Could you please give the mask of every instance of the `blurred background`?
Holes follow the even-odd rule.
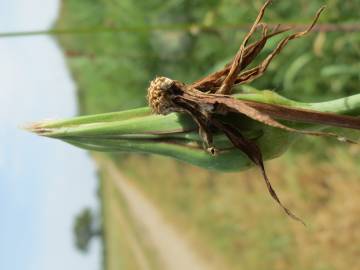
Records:
[[[96,0],[2,0],[0,4],[0,95],[1,99],[0,120],[3,126],[0,131],[0,269],[277,269],[310,269],[323,270],[360,268],[360,150],[358,146],[340,144],[325,138],[302,138],[282,157],[267,163],[268,174],[283,201],[307,222],[306,228],[288,218],[270,198],[259,172],[254,169],[238,173],[220,173],[201,169],[163,157],[137,154],[116,153],[106,156],[91,155],[64,143],[38,137],[21,130],[21,126],[32,121],[122,110],[146,105],[146,90],[150,81],[158,74],[189,83],[222,66],[232,58],[263,2],[236,0],[170,0],[166,1]],[[292,42],[270,66],[265,75],[250,85],[258,89],[270,89],[295,100],[312,102],[323,101],[360,93],[360,0],[294,1],[277,0],[268,9],[263,21],[276,25],[280,23],[302,29],[312,21],[315,13],[323,4],[328,5],[314,32],[306,37]],[[259,58],[265,57],[282,37],[269,41]]]

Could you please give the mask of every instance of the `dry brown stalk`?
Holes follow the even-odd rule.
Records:
[[[264,47],[268,39],[285,32],[291,29],[279,30],[277,26],[270,34],[267,25],[261,22],[267,7],[272,2],[268,0],[261,8],[254,23],[242,42],[233,60],[222,69],[207,76],[189,85],[164,77],[158,77],[152,81],[148,90],[148,97],[149,105],[156,114],[167,114],[173,112],[178,112],[190,114],[199,127],[199,133],[204,142],[205,149],[211,154],[216,155],[217,151],[213,144],[213,132],[223,132],[235,147],[247,155],[250,160],[260,168],[270,194],[290,217],[298,221],[305,223],[283,205],[272,187],[265,170],[261,151],[255,142],[242,136],[240,129],[234,125],[224,121],[219,116],[231,113],[239,113],[266,125],[287,131],[310,135],[335,137],[339,140],[351,143],[355,142],[334,133],[300,130],[292,128],[280,123],[273,118],[301,121],[305,118],[311,119],[315,122],[331,125],[360,129],[360,119],[356,117],[343,116],[306,110],[299,110],[282,106],[237,100],[230,96],[234,85],[248,83],[262,76],[275,56],[279,54],[291,40],[303,37],[312,30],[325,6],[319,9],[312,23],[305,30],[291,34],[282,39],[271,53],[257,66],[250,69],[246,69],[260,53]],[[250,39],[258,27],[262,28],[262,35],[260,39],[248,45]]]

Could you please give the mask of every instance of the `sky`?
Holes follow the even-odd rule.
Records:
[[[62,142],[36,136],[25,131],[21,127],[31,122],[46,119],[63,118],[75,116],[77,112],[76,87],[67,69],[64,57],[55,40],[46,36],[0,38],[0,195],[0,269],[22,270],[93,269],[100,269],[101,261],[101,248],[98,240],[92,244],[89,254],[84,255],[76,251],[73,244],[72,226],[75,215],[85,207],[98,208],[96,194],[97,185],[95,165],[85,151],[73,147]],[[51,27],[57,15],[59,7],[59,0],[0,0],[0,32],[43,30]]]

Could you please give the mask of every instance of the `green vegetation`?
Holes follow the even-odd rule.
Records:
[[[74,232],[75,244],[78,249],[82,252],[87,252],[89,248],[89,246],[91,239],[95,236],[100,236],[102,231],[98,228],[96,226],[94,214],[92,212],[89,208],[85,208],[76,216],[74,224]]]
[[[279,195],[287,205],[307,223],[307,228],[285,216],[268,195],[258,170],[250,170],[239,173],[217,173],[181,163],[167,158],[155,156],[149,157],[129,156],[119,167],[147,193],[182,230],[189,232],[194,236],[194,241],[211,257],[220,257],[230,265],[229,269],[320,269],[357,269],[359,265],[357,257],[360,240],[357,228],[359,225],[360,203],[358,194],[360,169],[358,165],[360,153],[357,145],[346,149],[341,146],[335,146],[321,154],[323,158],[322,162],[317,155],[304,154],[297,156],[287,154],[283,157],[267,163],[268,172]]]
[[[135,270],[142,269],[139,264],[137,256],[139,256],[139,250],[142,255],[151,269],[159,269],[157,265],[159,264],[156,257],[152,252],[145,239],[141,238],[141,232],[128,213],[127,206],[123,201],[112,179],[104,170],[99,176],[100,191],[102,200],[103,230],[104,230],[103,239],[104,248],[103,261],[103,269],[112,270],[124,269]]]
[[[129,248],[130,244],[125,236],[129,233],[121,215],[122,211],[121,207],[122,207],[121,203],[117,199],[116,189],[110,181],[106,181],[108,176],[101,174],[100,185],[101,183],[101,189],[103,224],[103,232],[104,256],[103,261],[104,265],[104,269],[110,270],[121,269],[130,269],[134,270],[138,269],[134,257],[134,255]]]
[[[163,75],[186,82],[194,81],[216,67],[222,65],[234,55],[245,32],[236,29],[236,25],[248,24],[253,21],[262,2],[235,1],[231,0],[217,1],[170,0],[165,3],[159,0],[143,1],[102,1],[68,0],[63,2],[61,16],[56,26],[60,29],[83,28],[94,29],[94,33],[67,35],[61,36],[61,42],[68,57],[68,61],[78,85],[82,113],[99,113],[137,107],[145,104],[145,91],[150,80],[157,75]],[[322,32],[292,42],[270,67],[266,75],[252,84],[258,89],[273,89],[288,97],[304,101],[322,101],[358,93],[360,67],[358,61],[360,52],[359,37],[358,33]],[[317,9],[324,4],[321,0],[308,3],[308,1],[276,1],[267,11],[265,20],[270,23],[296,23],[305,25],[311,21]],[[320,23],[333,23],[350,24],[358,21],[358,12],[360,5],[358,1],[338,1],[327,2],[327,9],[321,17]],[[98,33],[97,28],[105,28],[113,29],[129,27],[131,31]],[[269,40],[268,45],[260,57],[268,54],[279,39]]]
[[[360,226],[359,175],[360,152],[358,146],[345,146],[322,139],[304,139],[293,146],[293,150],[281,158],[267,163],[268,172],[284,203],[306,220],[310,228],[305,229],[285,216],[268,195],[258,172],[251,170],[238,174],[224,174],[211,172],[161,157],[122,154],[113,156],[121,167],[181,228],[193,232],[194,239],[207,253],[222,257],[231,265],[231,269],[317,269],[356,269],[360,267],[358,259],[360,240],[358,230]],[[61,18],[55,27],[63,29],[80,28],[94,28],[94,33],[61,36],[61,43],[68,58],[68,64],[77,83],[82,114],[116,111],[145,105],[145,96],[149,81],[156,75],[163,75],[189,83],[225,63],[235,54],[244,33],[233,26],[252,22],[262,1],[246,1],[170,0],[165,2],[158,0],[139,1],[125,0],[67,0],[62,2]],[[289,98],[307,102],[323,101],[359,93],[360,71],[360,34],[356,32],[340,32],[316,32],[302,39],[292,42],[271,65],[266,75],[251,85],[259,89],[272,89]],[[271,23],[290,23],[307,24],[324,1],[283,1],[272,4],[264,19]],[[107,270],[122,266],[119,258],[131,258],[114,218],[115,208],[108,210],[109,198],[103,196],[105,240],[105,259]],[[327,1],[327,9],[320,19],[320,23],[340,24],[359,24],[360,1]],[[123,27],[129,31],[100,33],[96,29],[101,27],[117,29]],[[266,55],[277,44],[276,39],[270,41],[262,55]]]

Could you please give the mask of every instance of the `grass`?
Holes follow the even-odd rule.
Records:
[[[230,269],[356,269],[360,266],[356,258],[359,251],[360,239],[357,228],[360,224],[359,216],[360,204],[358,194],[360,169],[358,165],[360,161],[360,153],[356,146],[351,148],[337,146],[323,153],[328,159],[313,165],[317,157],[306,154],[300,156],[286,155],[267,164],[269,174],[279,194],[290,208],[306,220],[309,227],[305,228],[287,217],[269,196],[258,172],[254,170],[233,174],[214,173],[160,157],[145,156],[141,158],[131,156],[121,163],[120,168],[158,204],[169,217],[177,223],[179,228],[191,232],[198,246],[201,246],[205,254],[213,254],[221,257],[230,264]]]
[[[116,192],[112,185],[111,181],[106,180],[106,176],[102,176],[101,185],[102,208],[104,239],[104,261],[105,269],[111,270],[114,269],[136,269],[136,263],[135,265],[134,255],[130,252],[129,245],[123,235],[127,231],[119,220],[119,216],[121,212],[120,205],[116,197]]]
[[[141,253],[151,269],[160,269],[157,259],[151,248],[142,237],[142,233],[139,233],[140,228],[135,224],[127,209],[127,205],[126,205],[114,184],[114,180],[108,174],[106,170],[101,170],[100,174],[101,194],[102,218],[104,234],[103,239],[104,249],[103,268],[109,270],[127,269],[132,270],[142,270],[141,266],[137,257],[138,256],[137,252]]]

